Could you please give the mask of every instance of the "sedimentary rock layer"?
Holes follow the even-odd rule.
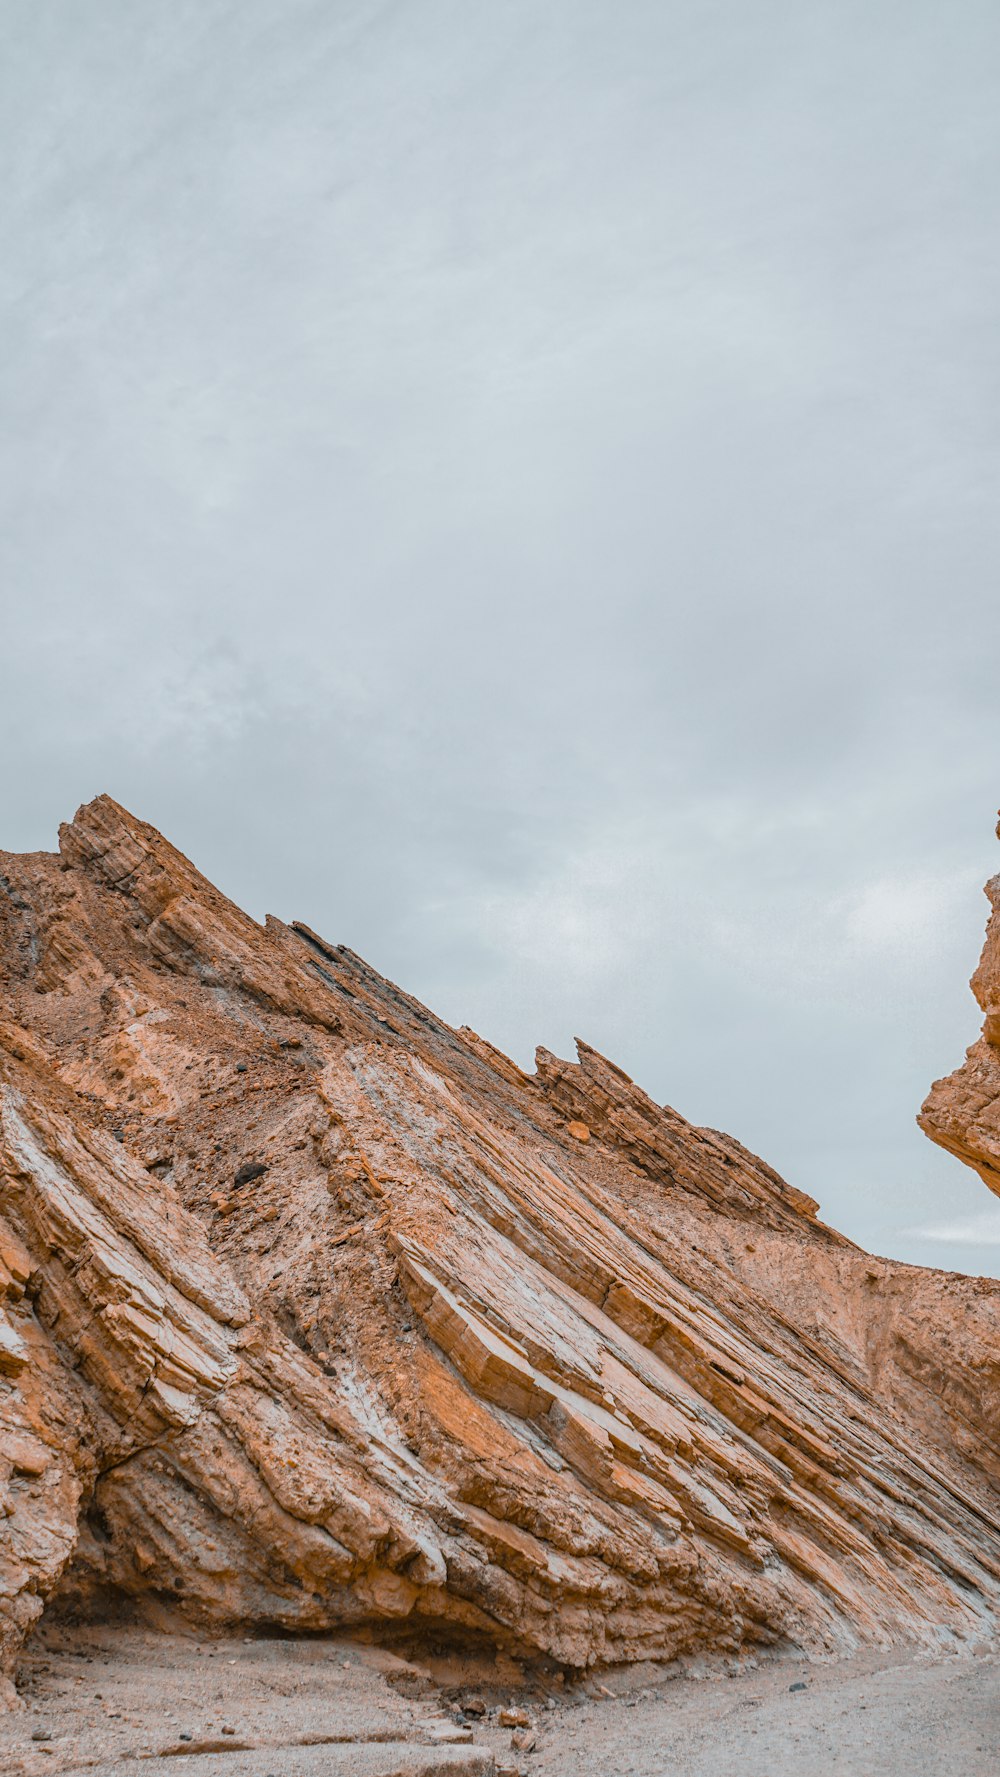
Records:
[[[44,1602],[96,1612],[126,1600],[155,1620],[316,1630],[342,1624],[445,1630],[572,1666],[786,1642],[813,1649],[989,1633],[1000,1586],[999,1285],[873,1259],[817,1221],[815,1203],[729,1137],[691,1125],[582,1043],[575,1063],[541,1052],[530,1076],[469,1030],[453,1030],[345,950],[300,925],[257,924],[229,903],[160,835],[102,796],[60,832],[60,855],[0,856],[0,1659],[8,1669]]]

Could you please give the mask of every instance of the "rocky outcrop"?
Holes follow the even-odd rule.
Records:
[[[974,1168],[990,1189],[1000,1195],[1000,876],[996,876],[985,886],[991,909],[982,957],[970,984],[984,1016],[981,1038],[968,1050],[965,1062],[954,1074],[935,1083],[920,1113],[920,1126],[934,1140]]]
[[[530,1076],[469,1030],[454,1031],[347,951],[300,925],[254,924],[152,829],[102,796],[62,830],[60,855],[0,856],[0,1653],[6,1669],[43,1606],[98,1612],[128,1603],[154,1620],[315,1630],[343,1624],[485,1636],[511,1651],[571,1666],[781,1643],[826,1650],[905,1639],[932,1643],[989,1634],[1000,1588],[1000,1285],[875,1260],[821,1224],[814,1202],[733,1141],[654,1103],[614,1065],[581,1043],[576,1063],[541,1052]]]

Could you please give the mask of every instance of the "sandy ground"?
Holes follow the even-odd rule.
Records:
[[[98,1777],[140,1777],[151,1760],[168,1777],[386,1777],[491,1777],[494,1771],[550,1777],[832,1777],[1000,1777],[1000,1655],[994,1652],[937,1657],[866,1656],[829,1665],[779,1660],[752,1670],[693,1678],[650,1667],[569,1686],[523,1674],[510,1662],[425,1655],[407,1658],[347,1639],[214,1641],[104,1627],[48,1633],[36,1639],[19,1678],[24,1707],[0,1718],[0,1770],[4,1777],[46,1777],[86,1770]],[[527,1727],[500,1723],[503,1709],[523,1712]],[[516,1734],[536,1744],[512,1745]]]

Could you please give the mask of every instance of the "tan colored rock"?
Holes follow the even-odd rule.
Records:
[[[809,1650],[975,1638],[989,1632],[1000,1586],[999,1285],[871,1259],[816,1220],[816,1204],[730,1138],[689,1124],[583,1043],[573,1064],[542,1052],[530,1077],[470,1031],[452,1029],[344,949],[302,926],[250,921],[152,829],[101,797],[63,830],[61,856],[0,857],[0,1663],[7,1671],[43,1605],[100,1613],[118,1593],[160,1625],[179,1617],[207,1629],[256,1624],[303,1630],[382,1623],[486,1635],[509,1654],[572,1666],[791,1642]],[[956,1110],[956,1139],[988,1156],[985,1098],[976,1129]]]
[[[935,1083],[918,1118],[927,1135],[974,1168],[990,1189],[1000,1195],[1000,874],[987,883],[985,891],[991,907],[983,953],[970,984],[984,1016],[981,1038],[968,1050],[965,1063],[952,1075]]]

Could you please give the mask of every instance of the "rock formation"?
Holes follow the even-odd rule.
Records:
[[[61,830],[59,855],[0,856],[0,1664],[8,1671],[42,1608],[143,1611],[152,1621],[313,1631],[341,1624],[486,1637],[511,1652],[572,1666],[782,1643],[823,1650],[902,1640],[934,1643],[989,1634],[1000,1588],[1000,1285],[874,1259],[817,1221],[815,1204],[733,1140],[652,1102],[621,1070],[582,1043],[572,1064],[542,1051],[530,1076],[468,1029],[452,1030],[345,949],[273,918],[259,928],[152,829],[101,796]],[[949,1141],[986,1172],[1000,1159],[986,1104],[997,1059],[988,1041],[948,1125]],[[991,964],[981,991],[1000,1006]]]
[[[985,886],[991,909],[983,953],[970,984],[985,1017],[981,1037],[968,1051],[965,1062],[953,1075],[935,1083],[920,1113],[919,1124],[932,1139],[974,1168],[990,1189],[1000,1195],[1000,876],[996,876]]]

